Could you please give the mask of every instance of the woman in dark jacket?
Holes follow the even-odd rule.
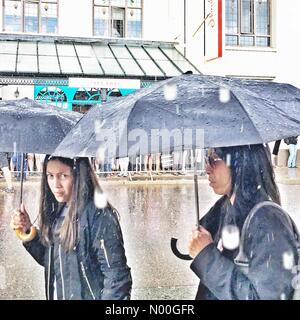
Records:
[[[44,162],[39,217],[39,229],[36,236],[32,239],[25,237],[24,246],[37,262],[45,267],[46,293],[47,299],[130,299],[132,283],[130,269],[127,265],[122,234],[118,219],[118,214],[105,199],[94,172],[87,158],[72,159],[47,156]],[[27,212],[23,204],[14,213],[11,223],[11,227],[16,230],[22,228],[25,233],[33,229]]]
[[[199,231],[195,227],[189,246],[189,253],[194,259],[190,267],[200,279],[200,283],[196,299],[218,299],[222,300],[239,299],[247,300],[262,299],[291,299],[294,293],[293,282],[295,275],[294,268],[298,261],[296,233],[293,223],[289,217],[280,207],[280,196],[274,178],[269,149],[262,145],[250,145],[233,147],[209,149],[208,151],[206,168],[209,182],[215,193],[222,196],[205,216],[201,219]],[[247,223],[246,233],[243,244],[243,253],[247,260],[247,272],[241,269],[236,260],[240,248],[239,237],[246,219],[251,209],[256,206],[257,210],[251,212],[251,219]]]

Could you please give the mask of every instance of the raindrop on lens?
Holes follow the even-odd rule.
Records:
[[[95,205],[98,209],[102,209],[106,207],[107,205],[107,198],[105,194],[101,191],[97,189],[96,188],[94,195],[94,201]]]
[[[175,100],[177,96],[177,89],[176,85],[172,84],[173,85],[165,85],[164,88],[164,94],[165,100],[170,101]]]
[[[230,100],[230,91],[229,89],[224,87],[220,87],[219,90],[219,98],[220,102],[225,103],[229,102]]]
[[[17,143],[15,142],[13,142],[13,148],[15,154],[17,151]]]
[[[227,249],[232,250],[236,249],[239,245],[240,237],[240,233],[238,227],[234,225],[228,225],[222,228],[222,241],[223,247]]]
[[[228,154],[226,156],[226,164],[229,168],[231,165],[231,156],[232,155]]]
[[[96,153],[96,159],[98,163],[102,163],[100,162],[104,161],[105,151],[105,149],[101,147],[99,147]]]
[[[280,296],[281,301],[282,300],[286,300],[286,294],[284,293],[283,292]]]
[[[294,264],[294,256],[292,252],[291,251],[288,251],[284,252],[282,256],[283,260],[283,265],[285,269],[290,270],[293,268]]]

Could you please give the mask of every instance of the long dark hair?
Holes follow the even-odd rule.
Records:
[[[94,201],[94,196],[95,190],[102,192],[95,173],[88,158],[84,158],[72,159],[60,157],[51,157],[47,154],[43,166],[43,171],[41,185],[41,193],[39,213],[39,224],[41,241],[46,245],[50,245],[52,241],[51,227],[60,209],[64,204],[59,203],[55,198],[48,184],[47,177],[47,166],[50,160],[51,161],[57,160],[70,167],[74,180],[70,206],[61,227],[59,236],[63,247],[67,251],[72,249],[75,245],[78,238],[78,233],[80,217],[87,205],[92,201]],[[107,202],[107,206],[111,207],[111,205]]]
[[[268,145],[258,144],[254,145],[250,145],[216,148],[215,149],[216,154],[225,161],[231,170],[232,186],[230,196],[235,194],[235,207],[243,214],[247,215],[254,205],[260,201],[271,200],[280,205],[281,204],[279,191],[275,181],[275,176],[271,160],[271,154]]]

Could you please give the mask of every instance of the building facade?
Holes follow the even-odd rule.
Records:
[[[300,32],[300,24],[298,20],[300,13],[300,1],[291,0],[108,0],[1,0],[0,17],[1,38],[7,34],[40,36],[44,35],[64,37],[77,37],[93,39],[118,39],[144,41],[161,41],[172,42],[181,53],[204,74],[211,74],[258,79],[264,79],[287,82],[300,87],[298,55],[299,43],[296,39]],[[17,87],[9,86],[3,86],[1,92],[2,99],[13,98]],[[18,85],[19,97],[27,96],[34,97],[34,91],[32,87]]]

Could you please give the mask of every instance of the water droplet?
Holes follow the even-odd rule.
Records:
[[[226,156],[226,164],[229,168],[231,165],[231,156],[232,155],[228,154]]]
[[[219,90],[219,98],[220,102],[225,103],[229,102],[230,100],[230,90],[228,88],[224,87],[220,87]]]
[[[288,251],[284,252],[282,256],[283,260],[283,267],[288,270],[291,270],[293,268],[294,264],[294,256],[292,252],[291,251]]]
[[[164,86],[164,94],[165,100],[170,101],[175,100],[177,96],[177,86],[174,84],[168,84]]]
[[[236,249],[239,245],[240,237],[240,233],[238,227],[234,225],[228,225],[222,228],[222,239],[223,247],[227,249],[232,250]]]
[[[284,293],[283,292],[280,296],[280,300],[286,300],[286,294]]]
[[[101,147],[99,147],[96,153],[96,160],[99,164],[100,163],[104,161],[105,153],[105,148]]]
[[[107,197],[101,190],[97,189],[96,188],[94,195],[94,202],[96,207],[100,209],[102,209],[106,207],[107,205]]]

